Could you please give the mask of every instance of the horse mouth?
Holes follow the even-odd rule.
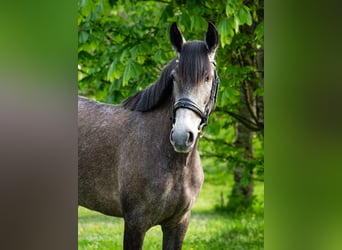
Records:
[[[193,148],[193,146],[187,147],[183,146],[175,145],[171,143],[174,149],[177,153],[183,153],[183,154],[191,152]]]

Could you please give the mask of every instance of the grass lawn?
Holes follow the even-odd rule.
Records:
[[[231,250],[246,250],[263,249],[264,235],[264,216],[263,211],[264,187],[263,183],[255,183],[255,194],[257,198],[252,210],[242,214],[233,214],[221,211],[215,207],[220,206],[222,198],[226,201],[232,185],[232,175],[224,171],[218,173],[217,169],[213,172],[205,171],[205,177],[206,179],[201,192],[195,205],[192,210],[192,215],[187,233],[183,245],[183,250],[210,250],[214,249]],[[123,243],[123,219],[106,216],[96,212],[80,207],[78,210],[78,250],[93,249],[109,250],[122,249]],[[161,227],[157,226],[150,229],[145,236],[143,250],[151,249],[149,250],[161,249],[162,241]]]

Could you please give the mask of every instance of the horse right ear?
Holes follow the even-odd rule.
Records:
[[[183,36],[181,32],[178,28],[176,23],[174,23],[171,25],[170,32],[170,40],[174,49],[179,53],[181,52],[183,46],[186,41]]]
[[[208,23],[208,28],[205,37],[205,42],[207,45],[209,52],[211,58],[212,56],[212,60],[213,60],[215,56],[216,50],[219,44],[219,37],[218,32],[216,28],[213,23],[209,22]]]

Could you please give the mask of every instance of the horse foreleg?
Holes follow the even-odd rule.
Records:
[[[146,231],[147,230],[142,229],[136,224],[133,221],[131,222],[125,220],[124,235],[124,250],[141,250],[142,248],[143,243]]]
[[[182,248],[183,241],[187,230],[190,218],[190,211],[186,213],[178,224],[172,224],[162,225],[163,237],[163,250],[181,250]]]

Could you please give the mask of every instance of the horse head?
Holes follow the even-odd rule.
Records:
[[[177,53],[176,65],[171,73],[173,81],[173,96],[174,100],[173,113],[173,126],[170,135],[170,141],[175,151],[181,153],[188,153],[193,149],[203,128],[207,123],[209,116],[213,109],[215,104],[219,81],[216,71],[216,64],[214,60],[219,41],[218,33],[214,25],[209,22],[204,41],[194,41],[186,42],[181,32],[174,22],[170,29],[170,39],[173,47]]]

